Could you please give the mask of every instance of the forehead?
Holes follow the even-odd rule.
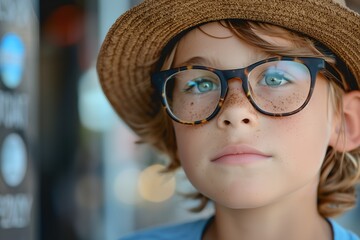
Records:
[[[202,25],[190,31],[182,37],[178,43],[174,60],[174,66],[187,65],[205,65],[213,67],[221,67],[234,68],[248,65],[252,63],[263,59],[270,56],[269,54],[255,46],[240,38],[234,30],[227,26],[222,22],[213,22]],[[282,46],[287,47],[292,46],[290,42],[284,38],[267,35],[259,32],[257,35],[263,40],[274,46]],[[193,59],[197,60],[201,59],[206,62],[194,62]],[[226,66],[222,66],[225,62]]]

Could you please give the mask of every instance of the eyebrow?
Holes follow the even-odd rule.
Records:
[[[181,66],[198,65],[202,65],[211,66],[211,61],[206,58],[198,56],[194,56],[196,57],[193,57],[185,61],[180,63],[181,64],[176,64],[176,66]]]
[[[174,65],[173,67],[192,66],[197,65],[209,67],[214,67],[218,61],[214,59],[209,59],[204,57],[198,56],[194,56],[196,57],[191,57],[191,58],[179,64]],[[257,56],[252,63],[253,63],[269,58],[278,56],[279,55],[271,54],[266,54],[262,55],[258,54]]]

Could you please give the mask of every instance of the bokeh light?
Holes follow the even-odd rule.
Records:
[[[79,89],[78,87],[79,100],[78,105],[80,117],[80,121],[84,126],[93,131],[102,132],[109,130],[113,128],[117,117],[101,89],[97,74],[95,67],[92,67],[82,75],[79,81]]]
[[[72,4],[68,4],[58,8],[50,16],[46,21],[44,31],[45,35],[49,41],[57,45],[62,46],[67,46],[75,44],[80,41],[84,34],[84,15],[82,10],[77,6]]]
[[[161,202],[165,201],[169,199],[174,195],[175,191],[176,183],[174,175],[170,173],[165,173],[161,172],[165,169],[165,166],[159,164],[155,164],[150,166],[141,172],[139,179],[138,186],[139,192],[141,196],[146,200],[152,202]]]

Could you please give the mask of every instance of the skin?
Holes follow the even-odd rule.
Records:
[[[184,125],[174,122],[174,128],[177,142],[179,159],[188,178],[199,191],[213,201],[215,206],[215,218],[205,231],[203,239],[275,239],[332,239],[331,226],[317,212],[317,189],[321,167],[326,150],[335,132],[335,123],[329,99],[328,84],[322,77],[318,77],[313,95],[307,107],[297,114],[287,117],[270,117],[257,112],[247,100],[241,87],[241,79],[232,79],[229,83],[229,92],[221,112],[208,123],[196,126]],[[175,56],[174,67],[188,65],[190,59],[197,59],[190,64],[202,65],[222,69],[228,69],[244,67],[270,56],[236,38],[229,30],[216,23],[210,23],[203,26],[202,30],[214,36],[227,37],[219,39],[209,36],[197,29],[190,32],[180,40]],[[248,162],[239,160],[231,163],[212,160],[228,146],[250,146],[260,151],[266,156]],[[284,45],[289,43],[281,39],[262,36],[275,44]]]

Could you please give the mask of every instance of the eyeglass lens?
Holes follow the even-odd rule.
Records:
[[[277,114],[289,113],[298,109],[304,104],[310,91],[311,83],[311,75],[309,70],[304,64],[293,61],[280,60],[278,61],[267,62],[257,66],[250,71],[248,75],[248,88],[250,92],[250,96],[257,107],[266,112]],[[213,71],[200,69],[188,69],[178,72],[169,77],[166,81],[165,88],[165,98],[167,106],[173,115],[181,121],[192,122],[202,120],[207,118],[214,112],[218,105],[221,97],[221,83],[220,76]]]

